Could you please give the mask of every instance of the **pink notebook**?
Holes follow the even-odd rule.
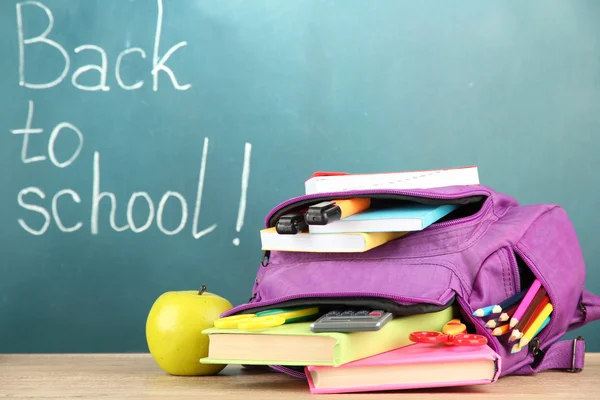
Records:
[[[501,367],[501,357],[488,346],[451,346],[435,344],[423,344],[419,343],[335,367],[307,366],[305,370],[311,392],[316,394],[376,391],[487,384],[495,382],[498,378]]]

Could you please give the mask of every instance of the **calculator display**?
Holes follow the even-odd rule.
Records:
[[[381,329],[393,316],[391,313],[378,310],[336,310],[326,313],[310,325],[313,332],[345,332],[368,331],[375,331]]]

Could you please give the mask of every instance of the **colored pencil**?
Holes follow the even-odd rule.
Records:
[[[519,342],[518,342],[514,344],[511,350],[511,354],[513,354],[521,351],[522,347],[520,346]]]
[[[502,312],[498,319],[498,321],[502,322],[507,321],[510,319],[518,307],[518,304],[516,304],[509,308],[509,309]]]
[[[553,307],[551,303],[547,303],[542,312],[538,316],[534,322],[529,329],[523,336],[520,341],[521,347],[529,343],[530,340],[540,331],[542,326],[549,317],[552,311],[553,311]]]
[[[475,316],[481,317],[489,315],[492,313],[492,308],[493,310],[494,305],[491,305],[486,307],[480,308],[474,311],[472,315]]]
[[[492,329],[496,327],[498,324],[498,320],[496,319],[491,319],[486,322],[485,327],[488,328]]]
[[[551,318],[552,317],[548,316],[537,330],[531,336],[528,331],[520,340],[519,345],[522,347],[526,346],[532,339],[539,335],[540,332],[547,326],[551,319]]]
[[[524,332],[524,328],[530,319],[535,319],[534,314],[538,307],[541,303],[548,304],[548,297],[546,291],[542,286],[540,288],[529,305],[528,305],[527,309],[516,325],[513,327],[513,331],[514,335],[511,334],[511,339],[514,340],[521,337]],[[540,312],[543,308],[543,305],[540,310]]]
[[[517,304],[525,295],[527,291],[522,291],[512,296],[505,300],[500,303],[477,309],[473,314],[475,316],[485,316],[493,314],[499,314],[503,311]]]
[[[509,324],[505,324],[497,327],[492,331],[492,335],[497,336],[501,336],[509,332],[510,331],[510,327]]]
[[[538,304],[534,312],[529,319],[523,328],[519,331],[524,333],[524,332],[528,331],[531,326],[534,322],[539,314],[543,311],[544,307],[549,303],[549,298],[546,294],[539,304]],[[518,323],[517,326],[519,325]]]
[[[518,330],[512,329],[511,333],[508,339],[508,342],[513,342],[519,340],[523,335],[523,333],[522,332]]]
[[[510,321],[510,327],[514,328],[515,326],[526,311],[529,305],[533,299],[540,288],[541,284],[539,280],[535,279],[530,288],[528,289],[526,294],[520,303],[519,306],[513,315]]]
[[[498,304],[499,305],[495,306],[493,311],[496,313],[500,313],[505,310],[510,308],[518,304],[523,298],[526,294],[527,290],[522,290],[524,291],[519,292]]]

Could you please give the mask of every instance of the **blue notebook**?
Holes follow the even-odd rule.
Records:
[[[330,223],[326,225],[309,225],[309,233],[341,233],[364,232],[405,232],[422,230],[445,216],[457,208],[459,205],[427,205],[413,203],[391,208],[371,209],[355,214],[341,220]]]

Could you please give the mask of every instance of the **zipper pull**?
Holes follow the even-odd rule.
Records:
[[[587,309],[584,303],[583,302],[583,294],[580,298],[578,305],[579,309],[583,315],[583,322],[586,322],[587,316]]]
[[[529,349],[531,353],[534,357],[534,361],[531,365],[531,367],[535,369],[539,364],[542,360],[545,354],[545,351],[540,350],[540,343],[539,338],[535,337],[529,344]]]
[[[263,267],[267,267],[269,263],[270,255],[270,250],[266,250],[268,251],[265,251],[262,259],[261,264]]]

